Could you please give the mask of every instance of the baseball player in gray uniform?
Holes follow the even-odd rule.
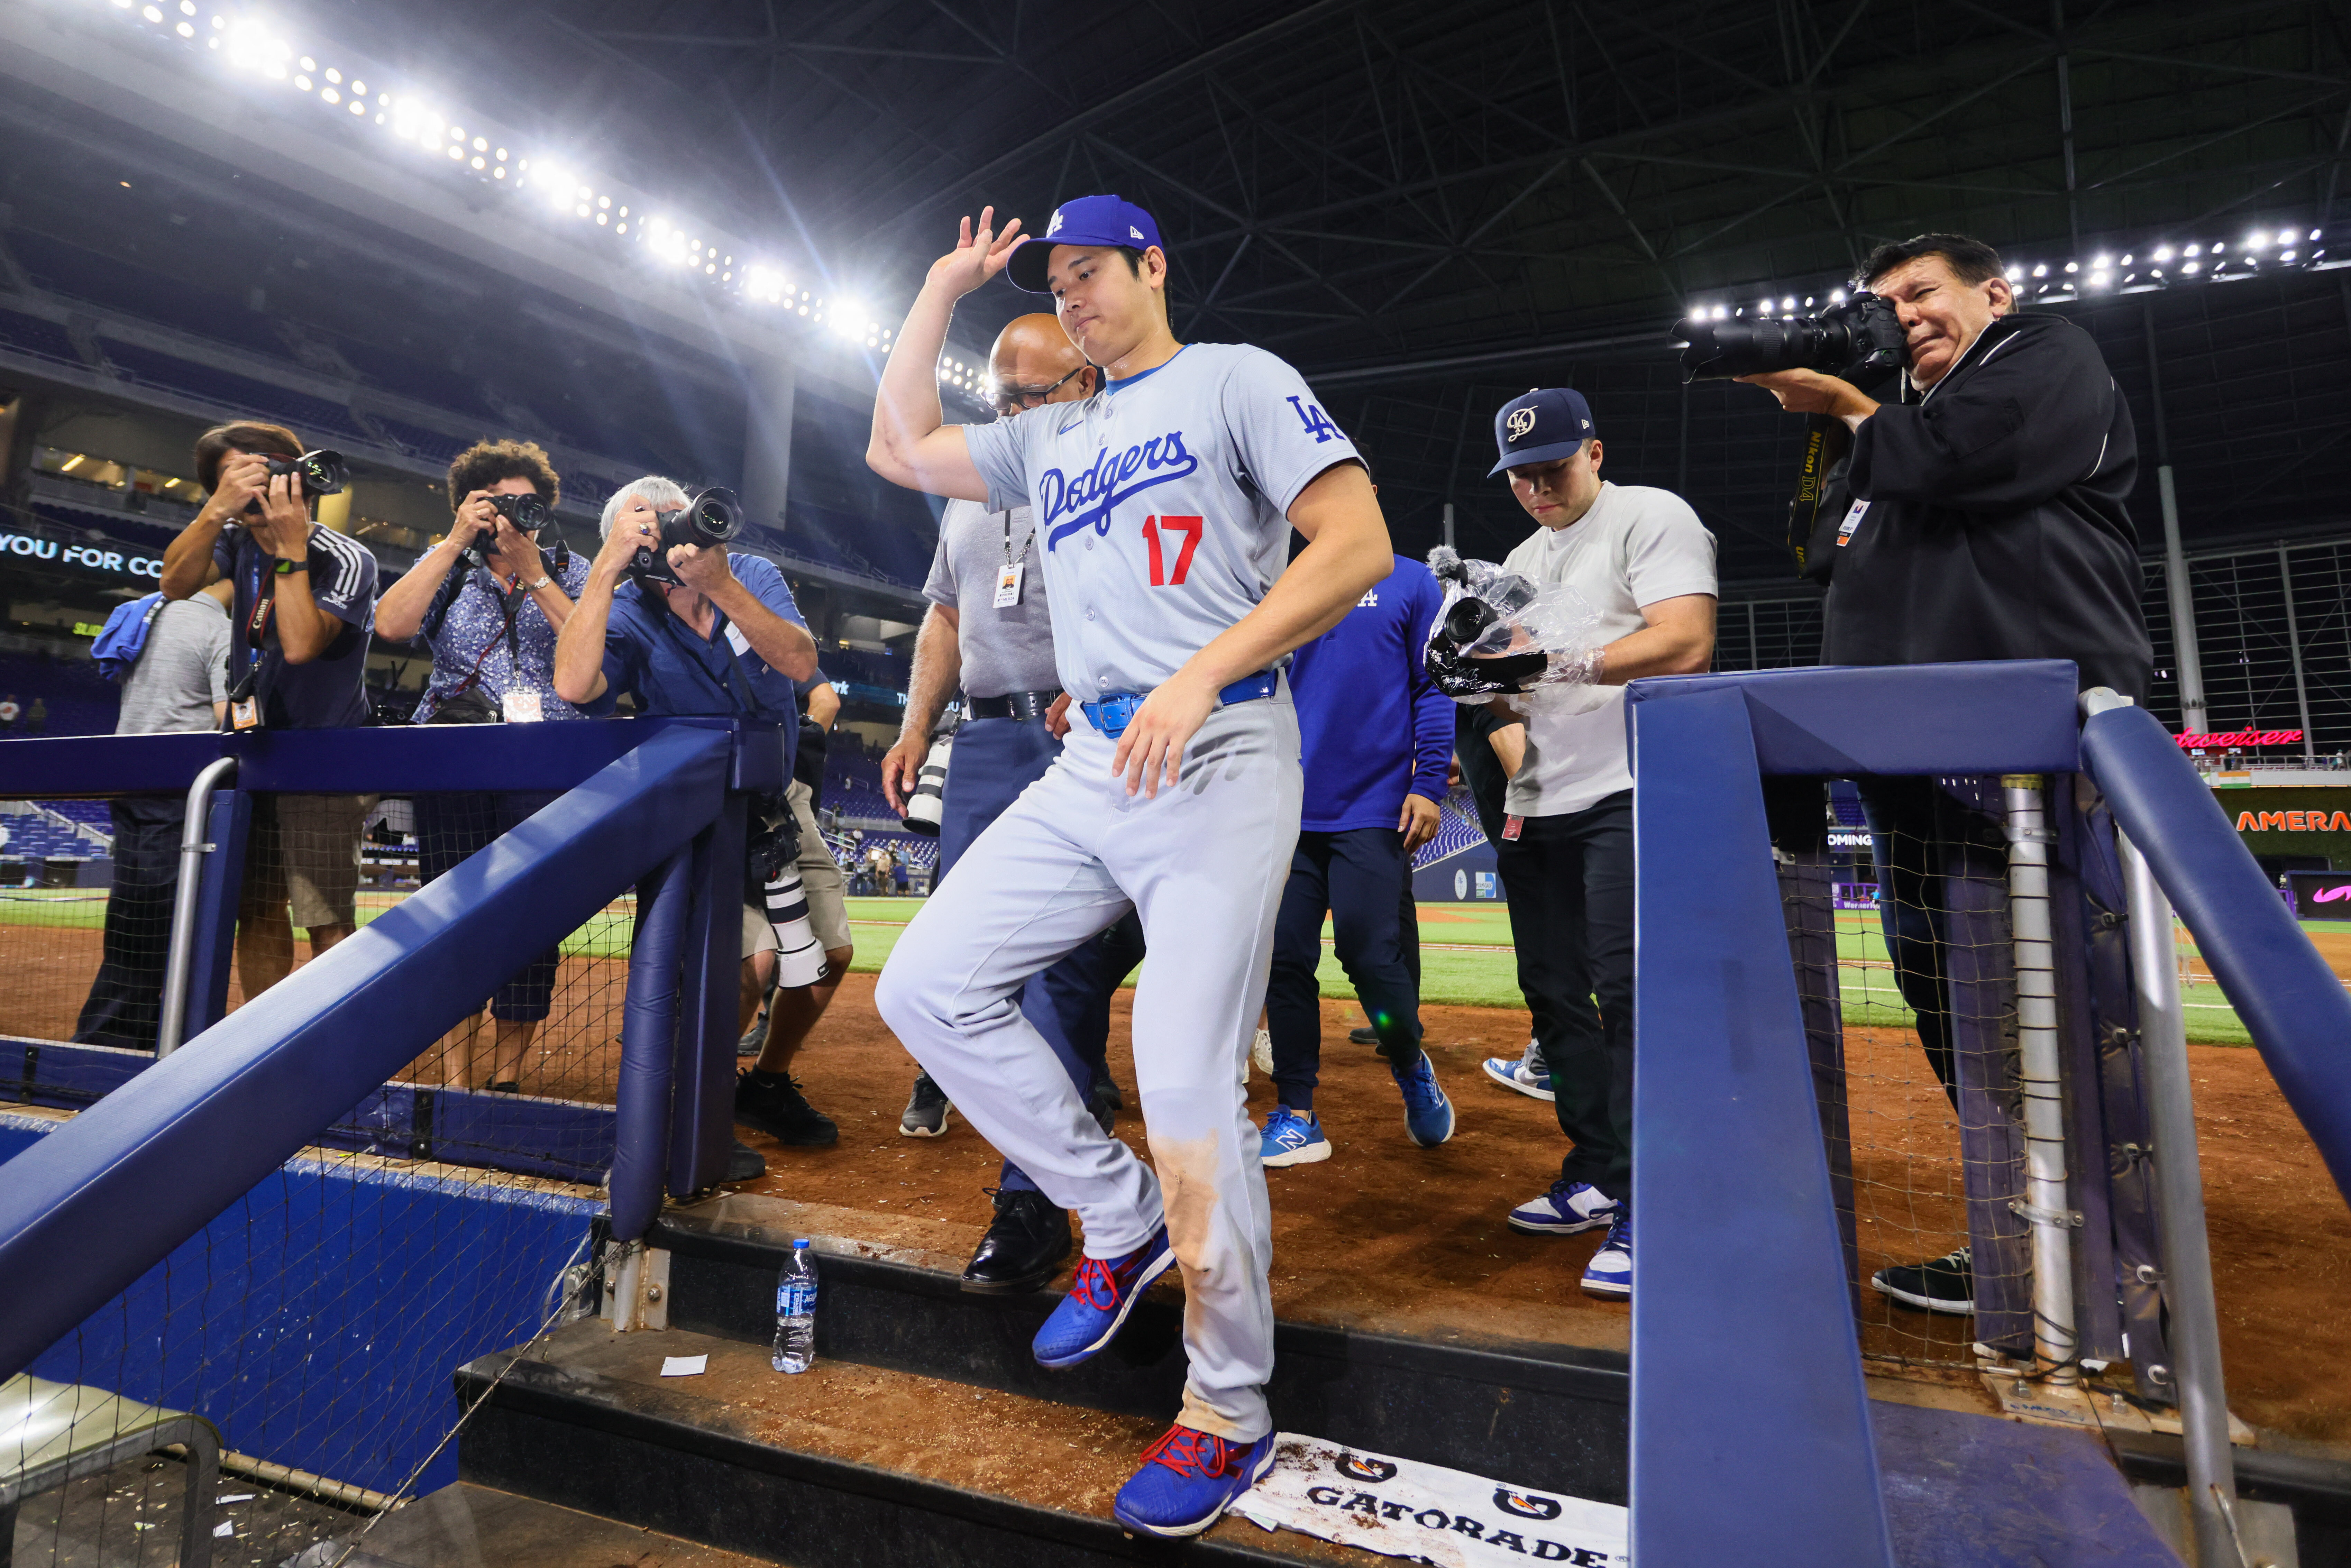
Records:
[[[1063,204],[1040,238],[1021,243],[1017,219],[995,233],[990,208],[931,269],[883,374],[868,462],[887,479],[937,495],[1035,508],[1061,681],[1082,711],[1053,765],[981,834],[901,938],[876,987],[882,1016],[979,1132],[1083,1222],[1084,1258],[1033,1348],[1043,1365],[1073,1365],[1104,1348],[1152,1280],[1180,1264],[1189,1370],[1181,1414],[1118,1495],[1114,1513],[1131,1531],[1196,1534],[1272,1464],[1272,1431],[1262,1389],[1272,1362],[1270,1210],[1255,1129],[1243,1104],[1247,1051],[1264,994],[1281,885],[1300,826],[1300,732],[1280,666],[1288,652],[1332,625],[1395,566],[1384,521],[1361,460],[1294,370],[1250,346],[1177,343],[1167,324],[1166,257],[1151,214],[1113,195]],[[1011,999],[1023,982],[1134,909],[1148,946],[1133,1011],[1137,1083],[1155,1170],[1100,1128],[1053,1052]],[[934,373],[956,300],[1008,267],[1014,284],[1053,296],[1064,329],[1106,380],[1093,396],[982,426],[944,426]],[[1311,541],[1284,569],[1290,527]]]

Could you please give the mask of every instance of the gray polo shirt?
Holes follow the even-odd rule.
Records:
[[[140,657],[123,678],[117,735],[213,731],[218,727],[212,704],[226,700],[231,628],[227,612],[211,593],[199,593],[187,600],[165,603],[151,625]]]
[[[974,501],[949,500],[942,518],[939,545],[924,592],[930,601],[957,612],[963,692],[973,697],[992,697],[1022,691],[1051,691],[1060,689],[1045,590],[1030,507],[993,511]],[[993,608],[999,577],[1008,559],[1025,563],[1019,604],[1001,610]]]

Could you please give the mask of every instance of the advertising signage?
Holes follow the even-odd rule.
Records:
[[[2299,729],[2273,729],[2212,733],[2184,732],[2174,737],[2181,748],[2203,750],[2252,747],[2300,744],[2305,733]]]

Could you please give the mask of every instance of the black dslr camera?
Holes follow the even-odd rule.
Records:
[[[348,484],[350,476],[348,464],[340,453],[321,449],[306,453],[295,459],[267,455],[265,459],[268,472],[273,477],[290,474],[298,476],[304,494],[309,497],[340,494]]]
[[[1860,383],[1902,367],[1907,361],[1907,337],[1891,302],[1863,290],[1847,301],[1809,317],[1716,321],[1684,319],[1672,330],[1684,348],[1680,363],[1685,382],[1798,369],[1811,370]]]
[[[486,497],[496,511],[505,517],[517,531],[534,536],[550,520],[551,509],[536,492],[519,494],[493,494]]]
[[[742,531],[743,517],[740,502],[730,489],[710,486],[693,495],[684,508],[659,511],[660,545],[638,548],[627,570],[632,575],[683,587],[667,564],[667,550],[681,545],[708,547],[724,545]]]

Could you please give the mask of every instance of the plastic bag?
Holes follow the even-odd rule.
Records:
[[[1579,711],[1593,705],[1591,687],[1601,664],[1597,613],[1579,591],[1562,584],[1541,584],[1490,562],[1463,559],[1450,548],[1439,547],[1429,555],[1429,566],[1445,587],[1446,597],[1431,628],[1426,648],[1426,665],[1437,686],[1458,703],[1477,705],[1502,695],[1516,711]]]

